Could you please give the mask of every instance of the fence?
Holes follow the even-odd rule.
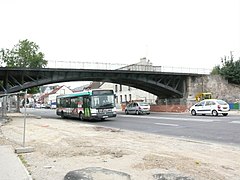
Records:
[[[169,99],[165,98],[166,99],[158,99],[156,105],[151,105],[151,111],[156,112],[184,112],[188,111],[189,107],[193,104],[186,99],[184,98],[173,99]]]
[[[19,95],[15,94],[9,95],[5,94],[7,95],[1,95],[0,100],[0,120],[6,117],[7,117],[7,112],[19,112]]]
[[[151,105],[151,111],[156,112],[187,112],[192,105],[196,103],[196,101],[192,101],[185,99],[181,98],[183,99],[158,99],[157,104],[155,105]],[[240,103],[231,103],[230,101],[229,106],[231,110],[240,110]]]
[[[147,64],[146,65],[142,64],[137,64],[139,63],[129,65],[129,64],[112,63],[94,62],[89,62],[69,61],[56,61],[48,60],[48,68],[62,68],[81,69],[94,69],[113,70],[119,70],[138,71],[145,71],[164,72],[168,72],[183,73],[206,74],[210,74],[211,70],[212,69],[196,68],[183,67],[163,66],[155,66]]]
[[[240,110],[240,103],[229,103],[230,109],[235,110]]]

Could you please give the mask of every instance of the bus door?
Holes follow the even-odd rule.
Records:
[[[88,96],[84,96],[83,99],[83,105],[84,117],[87,118],[91,117],[90,104],[91,104],[90,101],[90,97]]]

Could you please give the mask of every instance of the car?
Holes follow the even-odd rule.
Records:
[[[36,103],[35,106],[35,108],[41,108],[41,104],[40,103]]]
[[[222,116],[227,116],[229,111],[230,111],[229,104],[226,102],[222,100],[218,99],[205,99],[193,105],[190,109],[190,114],[194,116],[198,114],[204,115],[209,114],[214,116],[218,116],[220,114],[224,115]]]
[[[148,103],[144,102],[133,102],[129,104],[128,104],[125,109],[125,113],[128,114],[138,114],[136,115],[143,114],[150,114],[150,105]]]

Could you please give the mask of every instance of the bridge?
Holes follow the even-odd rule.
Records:
[[[38,86],[49,84],[62,82],[77,81],[90,81],[107,82],[120,84],[129,86],[144,90],[153,94],[161,98],[179,98],[184,97],[187,87],[187,81],[189,77],[195,77],[202,76],[207,73],[165,72],[163,71],[163,67],[159,66],[154,66],[138,65],[134,64],[134,65],[121,66],[120,68],[114,69],[104,69],[99,66],[98,65],[98,69],[86,69],[82,68],[78,69],[74,68],[46,68],[38,69],[20,68],[16,68],[0,67],[0,83],[1,81],[0,93],[3,94],[18,92],[25,89],[33,87]]]

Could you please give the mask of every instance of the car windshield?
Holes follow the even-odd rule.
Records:
[[[221,100],[217,100],[217,103],[221,105],[227,105],[227,103],[225,101]]]

